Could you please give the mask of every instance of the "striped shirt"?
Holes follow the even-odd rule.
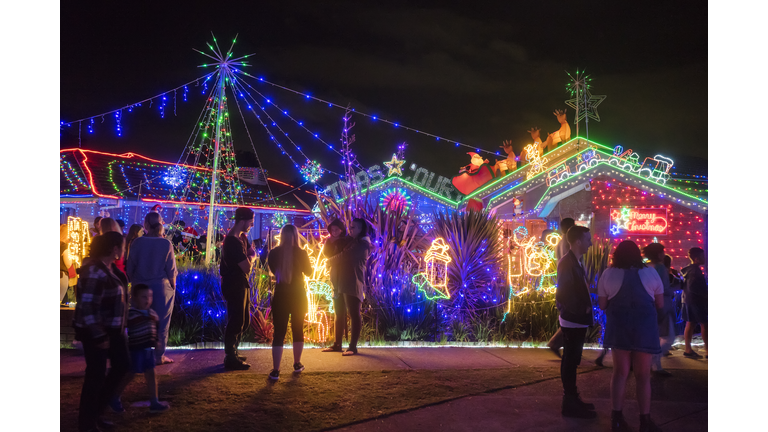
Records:
[[[83,331],[86,336],[98,344],[108,339],[107,330],[117,330],[121,332],[125,329],[127,307],[126,306],[127,280],[125,275],[112,263],[109,268],[101,261],[94,259],[87,259],[80,271],[77,287],[77,300],[73,322],[73,326]]]
[[[146,310],[142,310],[131,307],[128,314],[128,342],[130,350],[138,350],[156,347],[157,339],[157,327],[159,318],[156,312],[152,309]]]

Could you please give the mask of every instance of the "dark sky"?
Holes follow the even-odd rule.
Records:
[[[707,153],[707,2],[586,2],[572,1],[520,2],[464,2],[463,7],[415,2],[309,2],[282,1],[237,8],[224,6],[224,2],[206,3],[206,8],[123,2],[74,2],[61,7],[61,119],[70,121],[108,111],[150,97],[205,74],[198,66],[207,60],[191,48],[205,49],[213,31],[223,46],[239,33],[234,55],[254,53],[248,72],[286,86],[431,133],[490,150],[497,150],[503,140],[511,139],[517,151],[532,140],[526,130],[534,126],[551,133],[560,127],[551,111],[565,108],[567,76],[564,71],[587,70],[593,79],[593,94],[608,95],[598,109],[602,122],[590,122],[590,139],[610,146],[621,144],[645,156],[662,153],[682,164],[701,164]],[[171,100],[162,120],[155,102],[123,115],[123,137],[116,137],[113,118],[97,119],[94,135],[82,126],[82,148],[116,152],[134,151],[155,158],[176,161],[182,152],[205,101],[199,88],[193,88],[184,103],[179,92],[175,117]],[[387,161],[399,142],[408,141],[406,160],[448,176],[470,161],[466,149],[357,116],[355,151],[363,167]],[[333,144],[338,144],[343,111],[255,82],[256,87]],[[273,176],[289,181],[299,177],[289,160],[278,152],[253,115],[246,115],[246,123],[260,157]],[[279,121],[307,155],[338,172],[341,158],[285,120]],[[232,105],[235,148],[244,150],[252,147]],[[74,125],[62,134],[61,147],[77,146],[78,129]],[[569,119],[575,136],[573,113],[569,108]],[[291,151],[297,161],[304,162],[298,152]]]

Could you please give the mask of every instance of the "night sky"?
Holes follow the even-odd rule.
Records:
[[[492,6],[482,2],[465,2],[465,6],[414,6],[412,2],[304,2],[284,1],[238,9],[220,6],[221,2],[207,3],[207,8],[175,7],[114,2],[61,4],[61,120],[70,121],[99,114],[159,94],[207,73],[197,66],[208,61],[192,49],[205,50],[213,31],[223,49],[239,33],[234,55],[254,53],[245,71],[267,80],[424,131],[495,152],[504,140],[512,140],[516,152],[532,140],[526,130],[538,126],[543,137],[559,128],[552,110],[566,108],[568,72],[585,69],[592,78],[592,94],[608,96],[598,109],[602,122],[590,121],[589,139],[611,146],[621,144],[645,157],[660,153],[674,158],[678,168],[707,166],[707,2],[655,2],[651,5],[640,2],[500,2],[504,6]],[[183,151],[205,102],[200,87],[191,87],[185,103],[178,92],[174,117],[172,93],[162,120],[156,102],[123,113],[123,137],[117,137],[113,118],[97,119],[95,133],[89,135],[84,124],[80,132],[83,148],[114,152],[135,152],[158,159],[176,161]],[[354,152],[364,168],[388,160],[400,142],[407,141],[406,160],[444,175],[452,175],[470,161],[465,148],[356,116]],[[343,111],[251,80],[251,84],[334,146],[339,143]],[[287,156],[281,155],[253,114],[246,114],[246,125],[260,158],[273,177],[296,182],[299,176]],[[289,119],[276,117],[278,122],[311,158],[338,172],[341,158],[298,128]],[[247,150],[252,147],[235,106],[230,101],[235,149]],[[78,146],[77,124],[62,131],[61,148]],[[276,132],[296,161],[303,162],[303,157]],[[568,117],[574,136],[573,111],[568,108]],[[322,183],[336,181],[327,176]]]

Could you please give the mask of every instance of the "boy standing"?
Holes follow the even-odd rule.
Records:
[[[150,287],[144,284],[137,284],[132,286],[131,307],[128,314],[128,340],[129,350],[132,366],[132,370],[127,376],[117,395],[110,403],[110,407],[116,412],[124,412],[119,396],[136,373],[144,373],[148,391],[150,395],[150,413],[164,412],[170,408],[169,403],[158,401],[158,391],[155,370],[155,359],[153,350],[157,343],[157,329],[159,318],[156,312],[151,309],[153,293]]]

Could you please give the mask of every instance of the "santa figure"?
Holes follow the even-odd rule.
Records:
[[[471,163],[468,165],[461,168],[460,172],[468,172],[471,174],[476,173],[483,164],[489,163],[488,159],[483,159],[480,155],[474,152],[467,152],[471,157]]]

